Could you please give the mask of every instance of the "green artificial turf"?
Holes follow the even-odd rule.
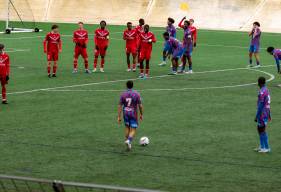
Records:
[[[159,68],[163,42],[161,36],[163,28],[151,28],[156,33],[158,42],[154,45],[151,63],[151,76],[156,78],[144,80],[135,80],[135,89],[140,91],[144,106],[144,119],[141,123],[131,153],[125,152],[123,126],[117,124],[117,106],[121,90],[125,89],[125,80],[136,79],[139,74],[126,72],[125,47],[122,37],[123,26],[108,26],[111,39],[105,66],[105,73],[84,74],[82,60],[79,59],[79,74],[72,75],[73,50],[72,33],[76,28],[76,24],[59,24],[63,43],[63,51],[60,57],[57,78],[47,79],[46,68],[46,57],[43,52],[42,40],[52,24],[39,22],[39,27],[45,31],[38,33],[0,34],[0,42],[5,44],[11,59],[11,79],[8,86],[8,97],[9,105],[0,105],[0,173],[4,174],[122,186],[131,187],[157,189],[167,191],[206,191],[210,192],[225,191],[281,191],[281,136],[280,125],[281,89],[276,86],[281,83],[272,57],[263,49],[270,45],[281,47],[281,34],[262,33],[261,65],[265,66],[258,71],[246,69],[248,62],[248,52],[249,38],[247,33],[218,31],[199,30],[198,39],[198,46],[193,53],[194,74],[179,76],[165,76],[169,71],[169,66]],[[268,83],[272,100],[272,121],[269,125],[268,131],[272,154],[259,154],[252,151],[259,143],[254,121],[258,87],[254,85],[244,85],[254,83],[260,75],[269,79],[275,74],[275,79]],[[91,34],[88,49],[91,70],[93,59],[93,35],[96,25],[85,25]],[[151,142],[147,147],[138,147],[138,139],[142,136],[148,136]],[[177,34],[182,40],[182,30]],[[45,89],[63,87],[58,89]]]

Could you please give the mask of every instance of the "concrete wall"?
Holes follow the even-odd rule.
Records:
[[[167,17],[171,16],[178,21],[184,16],[195,18],[196,24],[199,28],[233,30],[249,30],[253,21],[257,20],[261,23],[263,31],[281,32],[281,0],[191,0],[187,1],[183,0],[12,0],[24,20],[33,20],[33,17],[36,21],[61,22],[76,22],[81,20],[87,23],[97,23],[102,19],[107,20],[109,24],[125,24],[128,20],[137,23],[138,18],[142,17],[146,19],[147,23],[154,26],[165,26]],[[6,0],[0,0],[0,19],[3,20],[6,18]],[[186,11],[181,10],[179,5],[183,2],[187,3],[190,8]],[[14,21],[18,19],[14,11],[11,11],[11,17]]]

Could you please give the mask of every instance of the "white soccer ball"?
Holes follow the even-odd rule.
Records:
[[[145,146],[149,144],[149,138],[144,136],[145,137],[141,137],[139,143],[141,146]]]

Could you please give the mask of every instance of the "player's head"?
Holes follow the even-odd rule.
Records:
[[[127,27],[130,31],[133,27],[132,26],[132,22],[127,22]]]
[[[253,27],[256,28],[256,27],[260,27],[260,23],[256,21],[256,22],[253,23]]]
[[[167,24],[170,25],[174,24],[175,22],[175,20],[173,18],[169,17],[167,21]]]
[[[147,32],[145,33],[149,32],[149,28],[150,28],[148,24],[147,24],[145,25],[144,26],[144,32]]]
[[[106,21],[102,20],[100,23],[100,26],[103,30],[105,28],[107,24],[106,25]]]
[[[81,20],[79,23],[78,21],[78,25],[79,29],[83,29],[84,28],[84,24]]]
[[[140,18],[139,21],[139,25],[142,26],[145,24],[145,20],[142,18]]]
[[[272,55],[273,55],[274,49],[274,47],[270,46],[272,47],[268,47],[267,50],[267,52]]]
[[[4,44],[0,44],[0,52],[3,52],[5,47]]]
[[[57,33],[59,30],[59,26],[55,24],[53,26],[52,24],[51,30],[55,33]]]
[[[126,85],[128,89],[132,89],[133,87],[133,82],[134,81],[131,80],[127,81]]]
[[[190,21],[186,20],[184,22],[184,28],[187,29],[190,25]]]
[[[190,25],[193,25],[194,23],[194,19],[192,17],[190,20],[189,18]]]
[[[258,78],[258,85],[259,87],[263,87],[266,83],[266,79],[265,78],[261,76],[261,77]]]
[[[169,40],[170,36],[171,35],[167,32],[165,32],[163,33],[163,37],[165,40]]]

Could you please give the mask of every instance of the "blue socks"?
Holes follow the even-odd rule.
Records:
[[[260,138],[260,147],[263,149],[269,149],[268,138],[267,133],[266,132],[262,132],[262,134],[261,132],[259,136]]]

